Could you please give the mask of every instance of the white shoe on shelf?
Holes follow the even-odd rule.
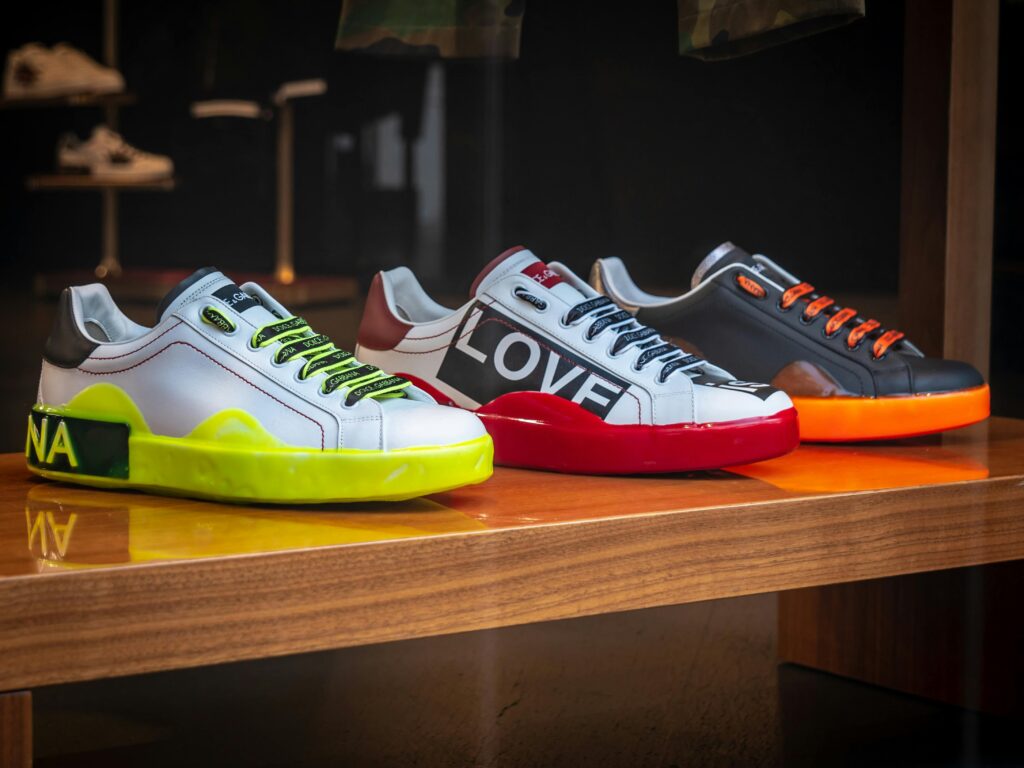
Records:
[[[59,141],[57,151],[57,164],[61,173],[87,174],[98,180],[157,181],[172,178],[174,170],[173,162],[169,157],[145,152],[127,143],[120,134],[103,125],[95,126],[90,138],[84,142],[74,134],[65,134]]]
[[[4,97],[10,99],[40,99],[89,94],[101,95],[122,92],[125,87],[123,76],[115,69],[101,65],[83,52],[66,43],[61,43],[49,49],[38,43],[30,43],[8,53],[4,72],[3,91]]]

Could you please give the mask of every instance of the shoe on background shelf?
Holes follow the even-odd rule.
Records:
[[[38,43],[30,43],[8,52],[4,74],[3,92],[6,99],[40,99],[79,95],[102,95],[122,92],[125,88],[124,77],[115,69],[101,65],[83,52],[66,43],[60,43],[49,49]]]
[[[981,421],[989,415],[989,389],[980,373],[967,363],[925,357],[900,331],[885,328],[879,321],[860,316],[856,310],[839,305],[761,254],[750,254],[728,242],[711,251],[694,272],[689,293],[672,298],[648,294],[637,287],[620,258],[598,259],[591,272],[591,284],[643,322],[695,349],[711,349],[722,364],[742,377],[767,381],[791,395],[800,417],[801,439],[813,441],[853,441],[906,437],[946,430]]]
[[[29,468],[43,477],[102,487],[130,487],[170,494],[235,501],[289,503],[403,499],[481,482],[491,475],[492,443],[479,419],[469,413],[443,407],[405,380],[359,361],[290,313],[254,282],[239,286],[213,268],[202,268],[178,285],[161,302],[155,328],[135,324],[120,311],[102,283],[69,288],[62,293],[52,334],[45,345],[37,402],[29,416],[26,455]]]
[[[512,466],[598,474],[671,472],[714,468],[772,458],[792,450],[797,444],[797,416],[787,395],[766,385],[733,380],[730,374],[664,340],[596,292],[561,263],[545,264],[527,249],[513,247],[488,264],[473,283],[470,301],[455,311],[431,300],[407,267],[380,272],[372,282],[358,334],[357,353],[362,359],[402,374],[444,403],[475,411],[495,440],[495,462]]]
[[[174,170],[173,162],[169,157],[150,153],[140,150],[127,143],[120,134],[103,125],[99,125],[94,128],[89,139],[84,141],[72,133],[65,134],[58,140],[57,153],[57,166],[60,173],[87,174],[99,181],[158,181],[172,178]]]

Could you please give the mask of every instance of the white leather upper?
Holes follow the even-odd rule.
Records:
[[[228,409],[241,409],[257,419],[270,433],[289,445],[319,449],[353,448],[374,450],[457,443],[485,435],[485,430],[477,417],[435,404],[430,397],[416,388],[407,389],[410,399],[376,399],[365,397],[350,407],[344,405],[345,393],[340,389],[328,395],[321,394],[322,375],[299,381],[297,374],[305,362],[299,358],[280,365],[273,360],[278,345],[255,349],[248,342],[260,324],[279,319],[261,306],[239,312],[209,294],[232,282],[219,273],[214,273],[194,284],[168,308],[157,326],[125,340],[101,343],[78,368],[62,368],[44,361],[39,386],[39,403],[60,406],[90,385],[105,381],[124,390],[139,408],[153,433],[174,437],[185,436],[208,417]],[[229,334],[201,320],[201,310],[211,304],[236,323],[236,330]],[[86,332],[87,318],[75,317],[81,329]]]
[[[444,317],[417,318],[410,308],[424,305],[418,284],[411,288],[408,270],[383,272],[384,293],[394,313],[411,324],[410,332],[393,349],[379,350],[357,347],[359,358],[389,370],[411,374],[429,383],[464,408],[474,409],[483,405],[437,376],[450,346],[454,345],[484,363],[495,365],[505,378],[513,378],[521,373],[509,369],[497,350],[494,359],[482,360],[480,351],[467,346],[482,312],[477,302],[494,309],[532,331],[626,382],[628,387],[604,418],[610,424],[665,424],[717,422],[769,415],[793,407],[785,393],[775,392],[765,400],[740,387],[731,389],[695,383],[684,371],[671,374],[663,384],[657,380],[663,364],[656,360],[638,371],[634,366],[641,351],[634,346],[615,356],[609,354],[618,334],[608,328],[591,341],[585,336],[592,317],[567,326],[562,320],[575,304],[599,295],[563,265],[555,263],[548,265],[564,281],[547,288],[522,271],[538,259],[531,252],[523,250],[509,256],[485,277],[475,299]],[[554,350],[524,337],[514,339],[527,350],[523,370],[541,367],[550,391],[557,389],[557,369],[563,376],[584,375],[554,361]],[[547,305],[541,309],[514,295],[519,288],[540,298]],[[731,375],[707,363],[702,372],[727,383]],[[584,386],[577,393],[576,398],[596,395]],[[465,316],[466,321],[459,339],[454,336]]]

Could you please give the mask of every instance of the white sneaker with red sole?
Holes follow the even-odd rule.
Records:
[[[512,248],[494,259],[475,280],[468,303],[454,311],[430,299],[408,267],[379,272],[372,282],[358,335],[357,352],[361,360],[398,373],[446,404],[475,411],[495,441],[495,461],[505,465],[584,473],[613,474],[672,472],[715,468],[773,458],[795,449],[799,437],[796,413],[788,395],[767,385],[734,380],[727,372],[665,341],[556,261],[547,265],[525,248]]]

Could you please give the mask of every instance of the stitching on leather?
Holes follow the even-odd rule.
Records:
[[[453,331],[458,329],[461,319],[453,327],[439,333],[429,336],[405,337],[399,344],[405,341],[416,341],[434,339],[444,336]],[[471,308],[469,315],[465,316],[467,322],[472,313],[482,314],[483,308],[475,306]],[[478,298],[476,301],[488,308],[493,307],[497,300],[491,300],[490,302],[486,302]],[[393,350],[399,352],[405,352],[405,350],[399,350],[397,346]]]
[[[408,341],[417,341],[435,339],[453,332],[453,331],[457,330],[459,323],[456,324],[442,332],[428,336],[408,336],[402,339],[400,343]],[[401,352],[396,345],[395,350]],[[476,311],[482,311],[481,309]]]
[[[310,421],[317,426],[321,434],[321,450],[325,450],[325,432],[323,425],[308,415],[301,412],[284,402],[235,371],[229,368],[190,343],[183,341],[174,341],[159,350],[145,359],[124,369],[102,372],[90,371],[79,367],[77,370],[90,375],[101,376],[127,372],[152,360],[165,351],[176,345],[183,345],[202,355],[217,365],[289,410]]]
[[[134,354],[144,349],[171,331],[183,324],[183,321],[179,320],[176,324],[170,327],[160,334],[145,344],[131,351],[121,355],[105,357],[91,357],[87,360],[114,360],[123,358]]]

